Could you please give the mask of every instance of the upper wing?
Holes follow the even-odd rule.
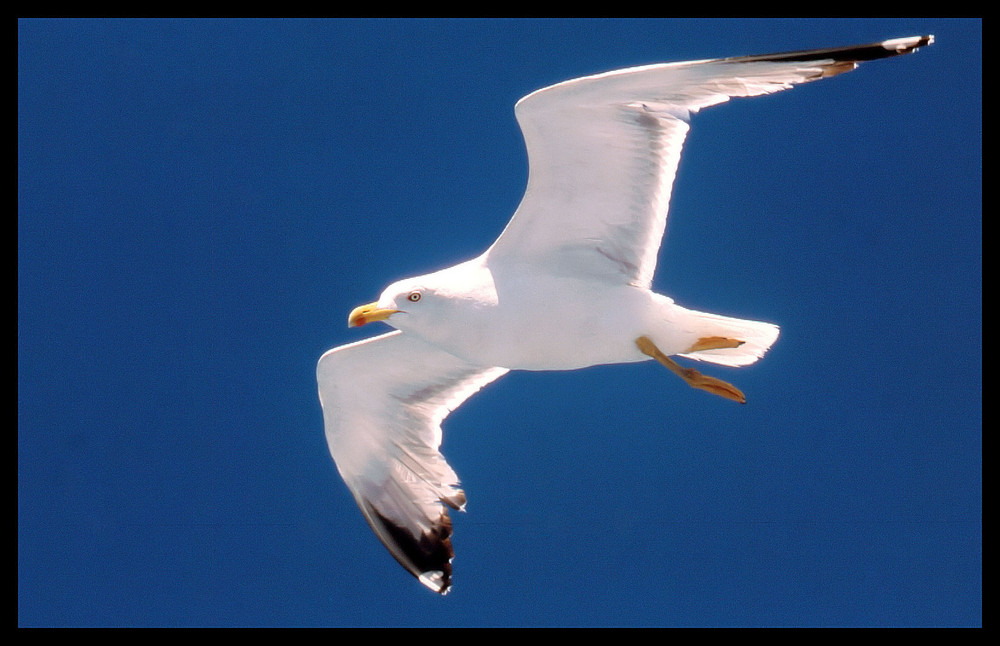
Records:
[[[444,504],[460,510],[466,502],[457,477],[438,450],[441,442],[441,421],[476,391],[506,373],[507,369],[474,366],[397,330],[380,336],[332,349],[322,355],[316,369],[328,445],[339,471],[373,530],[395,558],[424,584],[439,593],[446,593],[450,584],[452,549],[450,541],[451,523]]]
[[[547,266],[553,271],[572,272],[650,287],[666,222],[669,198],[691,112],[738,97],[762,95],[854,69],[858,62],[908,53],[933,42],[932,35],[891,40],[863,46],[642,66],[567,81],[531,93],[519,101],[515,110],[528,150],[529,174],[526,192],[512,220],[490,250],[490,258]]]

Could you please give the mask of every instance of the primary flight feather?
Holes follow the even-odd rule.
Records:
[[[381,320],[397,330],[330,350],[319,359],[317,374],[327,440],[336,466],[371,527],[396,559],[429,588],[444,595],[451,585],[452,531],[448,508],[462,510],[466,501],[457,476],[439,451],[442,420],[474,393],[510,370],[561,370],[656,359],[690,385],[742,403],[745,395],[732,385],[679,365],[672,355],[729,366],[748,365],[762,356],[778,337],[777,325],[688,310],[650,289],[665,224],[672,185],[692,113],[730,99],[767,94],[854,69],[858,62],[909,53],[934,41],[932,35],[889,40],[868,45],[643,66],[575,79],[538,90],[521,99],[514,108],[529,154],[529,176],[525,194],[512,219],[494,244],[478,257],[443,270],[391,284],[374,303],[356,308],[348,317],[350,327]]]

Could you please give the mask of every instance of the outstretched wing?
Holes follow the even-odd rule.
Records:
[[[426,586],[444,595],[449,589],[453,553],[450,541],[451,523],[445,506],[461,510],[466,502],[457,477],[438,450],[442,439],[440,424],[445,417],[479,389],[508,372],[503,368],[474,366],[404,333],[397,331],[333,349],[321,356],[316,370],[328,446],[339,471],[372,529],[394,557]]]
[[[770,93],[854,69],[858,62],[908,53],[933,42],[932,35],[891,40],[871,45],[643,66],[570,80],[531,93],[519,101],[515,109],[529,156],[529,176],[526,192],[512,220],[490,250],[490,257],[508,262],[532,263],[559,271],[650,287],[666,222],[669,199],[691,113],[729,99]]]

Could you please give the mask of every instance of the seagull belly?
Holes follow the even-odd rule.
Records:
[[[515,285],[508,290],[498,283],[497,301],[488,307],[468,312],[462,325],[456,326],[454,337],[441,344],[445,349],[474,363],[523,370],[567,370],[602,364],[642,361],[648,358],[637,350],[634,340],[648,331],[648,323],[657,305],[649,291],[625,285],[607,285],[578,280],[533,277],[529,283]]]

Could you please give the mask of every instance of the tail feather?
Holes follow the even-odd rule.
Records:
[[[744,341],[739,347],[705,350],[679,355],[687,358],[735,367],[752,364],[765,354],[779,336],[779,327],[771,323],[741,319],[703,312],[688,311],[693,315],[699,337],[719,336]]]

